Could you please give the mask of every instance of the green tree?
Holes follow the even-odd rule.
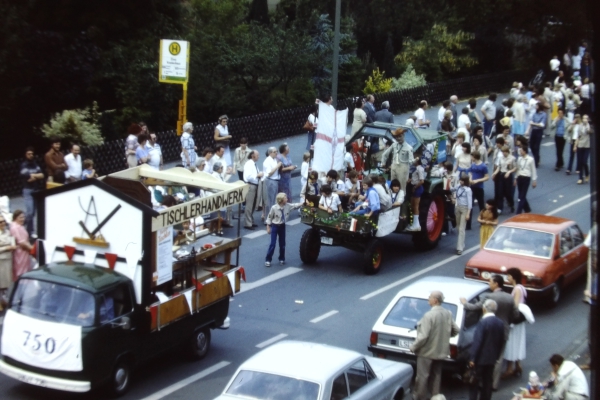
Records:
[[[392,78],[385,78],[385,72],[380,72],[378,67],[376,70],[373,70],[372,74],[365,83],[365,87],[363,90],[363,94],[369,94],[384,93],[390,91],[392,84]]]
[[[454,33],[449,33],[446,25],[440,24],[434,24],[431,29],[425,34],[421,40],[405,39],[402,52],[396,56],[395,61],[398,66],[405,68],[408,64],[412,64],[417,72],[425,74],[430,81],[438,80],[450,73],[454,73],[459,71],[464,68],[472,67],[478,63],[477,59],[470,54],[467,43],[475,37],[472,34],[461,31]]]
[[[426,80],[424,75],[417,75],[412,65],[413,64],[408,64],[406,69],[399,78],[392,78],[392,90],[398,90],[409,89],[415,87],[423,86],[427,84]]]
[[[55,116],[51,119],[49,124],[43,124],[42,131],[46,138],[56,138],[70,142],[90,146],[98,145],[103,143],[103,139],[99,128],[97,124],[101,114],[98,110],[98,104],[94,102],[92,108],[69,110],[65,110],[61,113],[56,113]]]

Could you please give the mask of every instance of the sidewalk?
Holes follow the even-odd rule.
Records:
[[[272,146],[278,147],[283,143],[287,143],[290,149],[290,155],[292,162],[299,167],[291,175],[297,178],[300,174],[300,167],[302,163],[303,155],[306,150],[307,141],[308,139],[305,133],[300,135],[295,135],[274,141],[265,142],[256,144],[250,143],[249,147],[254,150],[258,150],[260,155],[260,166],[264,159],[266,150]],[[433,128],[437,127],[437,115],[440,104],[432,105],[430,109],[426,110],[426,118],[430,120]],[[24,202],[21,196],[10,197],[10,207],[11,211],[19,209],[24,210]],[[405,113],[398,115],[394,115],[394,119],[395,123],[403,124],[414,113]],[[479,97],[477,103],[477,110],[480,115],[481,113],[480,109],[487,97]],[[467,98],[457,104],[458,115],[460,115],[462,108],[467,105]],[[176,160],[174,161],[165,163],[165,169],[174,167],[181,162]],[[504,94],[499,94],[495,104],[501,104],[502,100],[510,95]],[[238,180],[235,172],[232,178],[232,182]],[[347,129],[347,134],[350,134],[351,126],[349,125]],[[416,110],[419,105],[415,105]],[[232,153],[235,149],[231,149]]]

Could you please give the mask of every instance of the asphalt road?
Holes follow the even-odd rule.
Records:
[[[130,392],[122,399],[212,399],[220,393],[236,369],[241,363],[267,345],[283,338],[319,342],[355,350],[366,354],[371,327],[383,309],[398,291],[421,276],[435,275],[462,277],[464,265],[479,246],[479,224],[473,223],[473,230],[467,232],[466,249],[462,256],[455,255],[456,234],[443,237],[438,247],[430,252],[416,252],[409,236],[394,234],[383,239],[386,247],[381,273],[367,277],[355,263],[360,254],[346,249],[323,247],[317,264],[313,266],[302,265],[298,250],[301,235],[307,227],[299,223],[296,213],[293,220],[288,221],[286,265],[265,268],[264,261],[269,238],[264,231],[249,232],[242,229],[243,243],[240,254],[240,264],[246,268],[248,282],[242,286],[242,292],[230,300],[231,329],[225,331],[213,330],[211,351],[203,361],[191,363],[176,353],[156,359],[136,372]],[[527,358],[523,363],[524,371],[536,370],[542,378],[550,373],[547,360],[552,353],[561,352],[567,355],[585,340],[587,331],[588,306],[581,302],[583,280],[565,291],[560,305],[553,310],[534,304],[536,323],[527,327]],[[576,184],[577,178],[553,171],[554,149],[552,138],[544,138],[538,187],[529,191],[529,200],[535,213],[551,214],[577,220],[584,232],[588,232],[590,216],[589,186]],[[61,393],[33,387],[0,375],[1,399],[99,399],[105,396],[98,392],[82,395]],[[444,381],[442,391],[450,399],[467,399],[467,388],[452,381]],[[512,391],[526,384],[526,377],[502,383],[494,398],[510,399]],[[306,146],[303,136],[289,143],[295,147]],[[493,194],[492,182],[486,182],[486,199]],[[293,178],[294,194],[299,192],[299,178]],[[501,215],[501,221],[509,216]]]

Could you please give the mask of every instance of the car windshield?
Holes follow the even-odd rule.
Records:
[[[495,231],[486,244],[484,249],[499,251],[507,253],[525,255],[546,258],[550,258],[552,253],[553,247],[554,235],[550,233],[505,226],[500,226]]]
[[[245,370],[241,370],[237,375],[228,389],[226,393],[241,396],[247,398],[265,400],[317,400],[319,393],[320,385],[316,383],[294,378],[273,374],[261,372]]]
[[[93,325],[95,316],[95,301],[94,297],[91,293],[75,288],[54,283],[30,279],[21,279],[18,284],[12,301],[12,305],[11,309],[23,315],[59,323],[63,323],[80,326],[88,326]]]
[[[388,314],[383,322],[386,325],[410,329],[416,329],[417,322],[422,318],[425,313],[431,309],[428,299],[423,298],[405,297],[401,297]],[[457,307],[455,304],[443,303],[442,307],[448,310],[452,313],[454,321],[456,319]]]

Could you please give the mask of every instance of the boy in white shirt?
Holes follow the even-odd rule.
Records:
[[[326,176],[326,184],[330,185],[331,188],[333,192],[337,193],[339,195],[345,195],[346,193],[346,188],[345,184],[342,180],[338,180],[338,175],[337,171],[333,170],[329,170]]]
[[[319,208],[326,211],[330,214],[337,211],[338,212],[343,212],[340,198],[337,194],[332,192],[332,189],[330,185],[324,185],[321,189],[322,195],[319,202]]]

